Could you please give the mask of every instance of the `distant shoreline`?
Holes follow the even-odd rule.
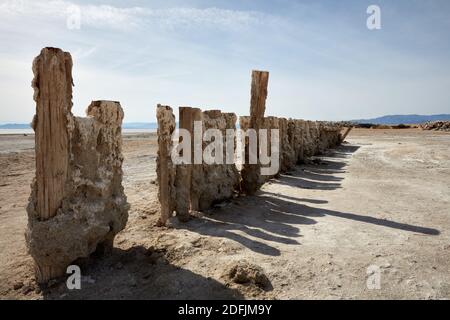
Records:
[[[0,135],[34,135],[34,133],[33,129],[0,129]],[[122,129],[122,133],[124,134],[151,133],[156,133],[158,129]]]

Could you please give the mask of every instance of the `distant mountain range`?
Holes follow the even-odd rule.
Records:
[[[369,119],[365,119],[351,120],[351,122],[360,123],[365,123],[387,125],[410,124],[420,124],[429,121],[450,121],[450,114],[439,114],[437,115],[388,115],[376,118]],[[124,122],[123,129],[157,129],[158,126],[157,123],[143,122],[130,122],[125,124]],[[12,123],[8,123],[4,124],[0,124],[0,129],[31,129],[30,124]]]
[[[20,124],[13,123],[9,124],[2,124],[0,125],[0,129],[31,129],[31,128],[30,124]]]
[[[450,114],[426,115],[417,115],[413,114],[411,115],[388,115],[376,118],[368,119],[351,120],[351,122],[362,123],[378,124],[383,125],[388,125],[411,124],[420,124],[429,121],[450,121]]]

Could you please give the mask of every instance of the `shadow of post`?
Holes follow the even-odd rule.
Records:
[[[428,235],[436,235],[440,234],[439,230],[389,220],[381,219],[368,215],[344,212],[312,207],[305,204],[326,204],[326,200],[298,198],[277,193],[261,191],[254,196],[247,196],[236,199],[223,208],[204,211],[206,215],[184,224],[180,224],[175,227],[189,230],[207,236],[227,238],[237,242],[251,250],[258,253],[273,256],[282,254],[275,244],[301,245],[297,240],[301,237],[299,226],[316,224],[314,217],[332,216],[385,227]],[[315,157],[306,164],[297,167],[287,174],[283,174],[270,181],[271,184],[287,185],[296,188],[302,189],[333,190],[340,188],[343,178],[334,176],[337,173],[345,173],[345,169],[352,154],[358,150],[359,146],[345,144],[329,151],[320,157]]]
[[[75,300],[114,299],[152,300],[167,299],[175,300],[222,299],[227,300],[244,299],[244,297],[238,290],[230,288],[218,281],[195,273],[189,270],[178,267],[169,263],[163,254],[145,248],[139,245],[126,250],[114,248],[110,255],[99,258],[92,257],[79,263],[82,275],[81,290],[68,290],[64,279],[49,288],[43,288],[43,298],[49,300],[62,299]]]

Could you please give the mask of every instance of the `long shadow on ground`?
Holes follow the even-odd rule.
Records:
[[[381,219],[368,215],[311,207],[306,204],[322,204],[328,202],[323,200],[298,198],[281,194],[261,191],[255,196],[249,196],[236,199],[222,208],[206,211],[204,216],[193,220],[185,224],[180,224],[176,227],[187,229],[203,235],[230,239],[239,243],[257,253],[273,256],[280,256],[280,251],[274,244],[300,245],[298,240],[301,236],[299,226],[317,224],[315,217],[322,217],[328,215],[405,231],[420,233],[427,235],[436,235],[440,234],[439,230],[389,220]],[[281,175],[270,182],[274,184],[287,185],[302,189],[332,190],[340,188],[342,178],[334,175],[338,173],[344,173],[349,158],[360,147],[351,145],[343,145],[321,157],[316,157],[304,165],[298,166],[290,173]]]

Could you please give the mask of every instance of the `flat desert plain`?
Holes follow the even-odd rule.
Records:
[[[7,299],[219,299],[407,299],[450,299],[450,134],[416,129],[390,130],[354,129],[340,147],[298,166],[294,170],[267,183],[256,196],[235,198],[210,210],[196,214],[190,222],[182,224],[174,220],[169,228],[156,226],[159,211],[155,167],[157,147],[155,134],[124,135],[124,186],[131,207],[127,227],[116,238],[113,253],[79,261],[83,274],[81,290],[68,290],[64,279],[50,282],[47,287],[39,287],[34,281],[32,260],[27,254],[24,237],[27,222],[26,209],[34,172],[34,136],[0,135],[0,298]],[[271,283],[263,289],[253,284],[239,284],[229,281],[226,275],[236,262],[246,261],[262,268]]]

